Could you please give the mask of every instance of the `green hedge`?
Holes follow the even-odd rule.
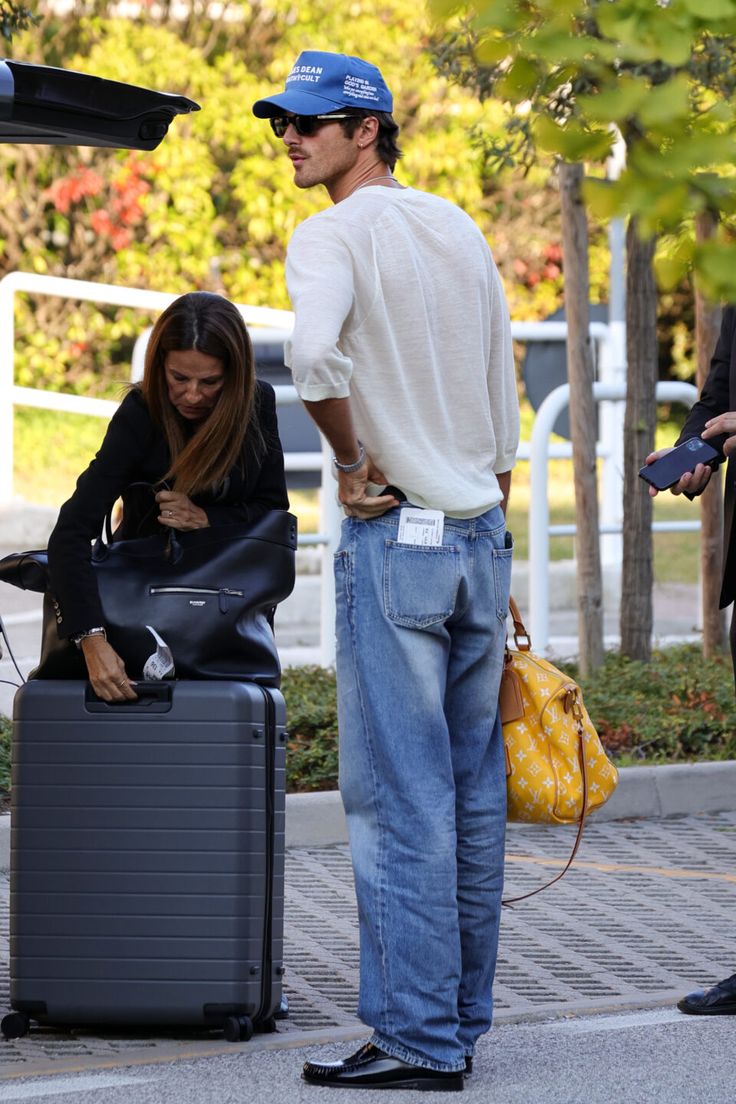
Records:
[[[621,765],[727,759],[736,759],[736,706],[730,657],[725,655],[705,661],[697,645],[682,645],[654,653],[649,664],[629,661],[616,653],[609,653],[601,670],[581,681],[585,703],[592,719],[613,759]],[[286,701],[289,736],[287,762],[287,791],[306,792],[337,788],[338,734],[334,671],[315,666],[286,669],[281,687]],[[0,717],[0,798],[10,790],[10,721]],[[576,675],[575,665],[565,664],[565,669]]]
[[[608,653],[601,669],[581,682],[586,706],[604,744],[621,765],[644,762],[657,763],[736,758],[736,705],[731,657],[726,654],[705,660],[698,645],[679,645],[653,653],[650,663],[631,661],[614,652]],[[575,674],[575,666],[567,667]]]
[[[287,746],[287,792],[308,792],[337,788],[338,752],[338,736],[335,679],[334,671],[317,666],[296,667],[284,670],[281,688],[286,702],[289,739]]]
[[[602,669],[581,682],[585,704],[608,752],[619,765],[736,759],[736,703],[731,658],[727,654],[704,661],[698,645],[682,645],[655,652],[649,664],[629,660],[614,651],[607,654]],[[334,672],[316,666],[285,670],[282,689],[286,700],[290,738],[288,746],[287,786],[292,793],[337,787],[337,723]],[[562,664],[565,669],[578,678],[575,664]]]

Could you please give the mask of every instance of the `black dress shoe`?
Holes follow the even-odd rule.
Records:
[[[465,1075],[471,1075],[473,1071],[473,1056],[466,1056],[465,1061],[465,1069],[464,1071]]]
[[[701,990],[690,993],[678,1002],[677,1006],[682,1012],[698,1015],[736,1015],[736,973],[705,991]]]
[[[463,1072],[447,1072],[414,1065],[389,1055],[371,1043],[367,1043],[347,1059],[334,1063],[305,1062],[302,1078],[312,1084],[344,1088],[409,1089],[424,1091],[463,1091]]]

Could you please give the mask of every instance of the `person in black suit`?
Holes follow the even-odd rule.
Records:
[[[720,451],[727,462],[724,501],[724,543],[722,585],[719,606],[722,610],[736,600],[736,517],[733,510],[736,500],[736,307],[730,306],[723,311],[721,329],[708,376],[698,400],[689,413],[676,445],[699,435]],[[736,973],[710,988],[689,993],[678,1002],[678,1008],[685,1013],[700,1015],[736,1014]],[[691,499],[703,492],[711,477],[711,468],[699,463],[692,473],[686,473],[671,490],[673,494],[685,494]],[[736,680],[736,607],[733,608],[730,630],[730,644]],[[663,449],[648,455],[646,462],[651,463],[671,449]],[[655,488],[650,488],[650,495],[657,495]]]
[[[164,529],[189,530],[222,524],[254,521],[271,509],[288,509],[282,446],[279,439],[273,387],[256,379],[252,347],[243,318],[233,304],[219,295],[196,291],[178,298],[161,314],[152,331],[147,350],[143,382],[131,387],[112,419],[97,456],[79,478],[74,494],[62,507],[48,546],[49,573],[55,599],[59,636],[71,638],[81,647],[94,693],[106,701],[134,700],[137,695],[121,658],[107,640],[96,580],[90,561],[90,541],[99,534],[105,516],[119,497],[123,500],[122,522],[114,534],[119,540],[151,535]]]

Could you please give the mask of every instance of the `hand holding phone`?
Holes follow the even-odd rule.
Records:
[[[643,465],[638,474],[641,478],[657,490],[665,490],[675,486],[686,473],[693,473],[698,464],[703,464],[713,468],[722,458],[719,452],[699,437],[694,437],[677,446],[651,463]]]

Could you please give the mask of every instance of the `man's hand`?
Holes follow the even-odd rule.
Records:
[[[692,495],[698,495],[705,489],[711,476],[712,470],[708,465],[698,463],[693,472],[686,472],[676,484],[669,488],[672,494],[679,495],[686,492]],[[645,464],[650,464],[672,451],[672,447],[667,447],[651,453],[645,459]],[[649,485],[649,495],[654,498],[659,492],[657,488]],[[736,420],[733,425],[736,427]],[[736,445],[736,438],[734,439]]]
[[[367,493],[368,484],[387,484],[388,480],[373,464],[368,455],[360,469],[352,473],[338,472],[338,500],[344,508],[346,515],[366,520],[378,517],[401,503],[393,495],[371,496]]]
[[[729,434],[723,446],[722,452],[727,458],[736,451],[736,412],[730,411],[719,415],[707,421],[701,436],[704,439],[725,434]]]

